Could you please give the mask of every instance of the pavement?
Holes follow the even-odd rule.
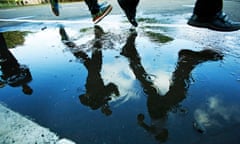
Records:
[[[67,139],[61,138],[54,133],[50,131],[50,130],[39,125],[32,120],[17,113],[13,111],[5,106],[1,104],[0,105],[0,124],[1,122],[0,129],[0,143],[3,144],[32,144],[75,144],[75,143]]]

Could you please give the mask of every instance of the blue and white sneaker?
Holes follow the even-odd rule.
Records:
[[[100,4],[100,7],[99,12],[93,15],[92,14],[92,19],[95,25],[96,24],[99,22],[106,16],[111,12],[112,8],[113,7],[109,4],[105,2],[102,4]]]

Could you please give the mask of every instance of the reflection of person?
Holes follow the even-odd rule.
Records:
[[[111,12],[112,8],[112,6],[106,2],[104,2],[101,4],[98,3],[98,0],[84,0],[86,4],[87,5],[92,17],[94,24],[96,24],[99,22],[106,16]],[[139,0],[130,0],[132,1],[124,0],[118,0],[118,2],[121,8],[122,8],[126,15],[129,21],[133,26],[137,27],[138,24],[137,23],[135,18],[136,14],[136,8],[139,2]],[[51,8],[53,13],[57,16],[59,16],[59,7],[58,0],[50,0]]]
[[[208,28],[213,30],[222,31],[232,31],[239,30],[240,28],[240,22],[235,22],[231,21],[225,13],[223,13],[223,0],[197,0],[194,8],[192,17],[189,19],[188,24],[192,26]]]
[[[147,98],[147,105],[149,114],[151,118],[154,122],[152,125],[149,125],[144,122],[144,115],[139,113],[138,118],[138,124],[148,131],[154,134],[156,139],[162,142],[166,141],[168,136],[168,130],[164,127],[164,123],[167,116],[168,111],[170,111],[173,107],[178,105],[186,96],[186,92],[188,88],[190,74],[193,69],[199,64],[206,61],[211,60],[215,61],[221,59],[222,59],[222,55],[215,51],[211,50],[204,50],[197,52],[190,50],[181,50],[179,53],[179,57],[177,65],[172,77],[172,84],[171,84],[168,92],[164,95],[162,95],[151,80],[149,74],[145,70],[141,63],[141,59],[139,55],[135,46],[135,41],[137,34],[132,32],[128,38],[126,43],[122,49],[121,55],[122,55],[128,58],[130,65],[130,67],[138,80],[139,80],[142,86],[144,91],[148,97]]]
[[[92,54],[91,59],[84,51],[78,50],[80,51],[75,51],[73,52],[74,56],[80,59],[82,59],[81,60],[88,71],[88,74],[85,86],[86,88],[86,93],[79,96],[80,102],[85,105],[90,107],[94,110],[101,108],[102,112],[106,115],[111,115],[112,111],[111,111],[109,106],[108,101],[111,100],[111,95],[114,94],[119,97],[119,91],[117,86],[113,83],[108,83],[106,86],[104,83],[100,73],[101,72],[102,60],[102,54],[101,47],[102,49],[101,37],[103,33],[103,31],[100,27],[96,25],[94,28],[95,28],[95,41],[93,45]],[[68,41],[68,37],[63,27],[60,28],[60,33],[62,37],[62,40],[65,40],[65,44],[72,48],[77,46],[75,44],[71,42],[66,42]]]
[[[28,83],[32,80],[32,77],[28,67],[24,65],[20,65],[16,59],[8,49],[4,38],[2,33],[0,33],[0,62],[2,74],[1,79],[3,80],[0,80],[2,84],[0,85],[7,84],[13,87],[21,86],[24,94],[31,95],[33,91],[27,84]]]

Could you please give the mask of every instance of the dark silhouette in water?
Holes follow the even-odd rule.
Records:
[[[100,27],[96,25],[94,28],[95,33],[95,37],[94,42],[92,49],[92,53],[91,58],[83,51],[79,48],[76,52],[77,46],[72,42],[70,42],[68,37],[63,27],[60,27],[60,33],[62,37],[62,40],[66,42],[64,43],[71,48],[75,48],[75,51],[73,51],[73,55],[82,61],[88,72],[88,74],[85,86],[86,88],[86,93],[79,96],[80,102],[84,105],[88,106],[92,109],[95,110],[101,108],[102,113],[103,113],[108,116],[112,114],[112,112],[110,108],[108,103],[111,99],[111,95],[114,94],[119,97],[119,91],[117,86],[113,83],[109,83],[105,85],[100,73],[101,72],[102,64],[102,48],[101,37],[104,33],[104,32],[101,27]]]
[[[127,58],[128,58],[130,67],[138,80],[139,80],[147,97],[147,106],[149,114],[152,120],[154,120],[156,123],[149,125],[144,122],[144,115],[140,114],[137,116],[138,124],[146,130],[154,134],[157,141],[164,142],[168,139],[168,130],[164,126],[164,122],[167,116],[167,113],[175,107],[182,101],[186,98],[186,94],[189,87],[190,78],[190,74],[193,69],[199,64],[208,61],[214,61],[221,60],[224,56],[213,50],[208,49],[197,52],[195,51],[184,49],[179,51],[177,64],[172,76],[172,82],[169,88],[169,91],[164,95],[162,95],[152,81],[151,82],[150,76],[145,70],[141,63],[141,58],[139,55],[135,46],[135,40],[137,36],[137,32],[132,32],[129,36],[125,45],[123,46],[121,54]]]
[[[21,86],[22,88],[23,93],[27,95],[31,95],[33,92],[33,91],[29,85],[28,87],[28,83],[32,81],[32,77],[29,68],[25,65],[20,65],[17,60],[14,56],[9,50],[5,41],[4,37],[2,33],[0,33],[0,64],[2,73],[0,81],[2,84],[0,85],[4,86],[4,84],[8,84],[8,85],[13,87],[17,87]]]

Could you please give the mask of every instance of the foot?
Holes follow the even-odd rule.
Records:
[[[207,20],[199,17],[195,14],[189,19],[188,24],[192,26],[199,27],[208,28],[212,30],[227,32],[236,31],[240,29],[240,22],[235,22],[230,20],[226,14],[221,11],[222,12],[217,13],[213,18]]]
[[[138,24],[135,17],[136,17],[136,8],[139,2],[139,0],[131,1],[134,3],[129,4],[125,2],[127,1],[122,0],[118,0],[118,2],[120,6],[123,10],[125,13],[127,17],[129,22],[134,26],[137,27],[138,25]]]
[[[101,4],[100,7],[99,12],[93,15],[92,14],[92,18],[95,25],[96,24],[99,22],[106,16],[111,12],[112,8],[113,7],[109,4],[105,3],[106,4]]]
[[[58,0],[50,0],[51,8],[53,13],[57,16],[59,16],[59,7]]]

